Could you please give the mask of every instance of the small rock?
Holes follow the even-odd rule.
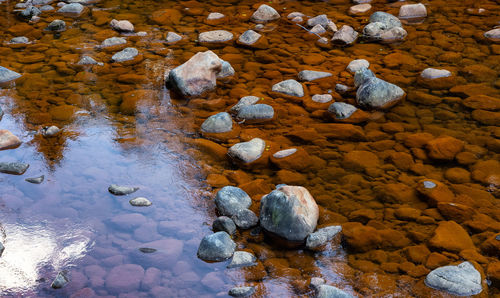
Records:
[[[316,95],[312,96],[311,100],[318,103],[326,103],[332,101],[333,98],[332,95],[328,94],[314,94]]]
[[[322,25],[318,24],[316,25],[312,28],[311,28],[309,32],[313,34],[321,35],[322,34],[326,33],[326,30]]]
[[[168,32],[166,38],[167,43],[174,43],[179,41],[182,40],[182,36],[174,32]]]
[[[139,189],[139,187],[117,186],[119,185],[117,185],[113,184],[109,186],[108,191],[111,193],[115,195],[127,195],[133,193]]]
[[[284,158],[293,154],[297,152],[297,149],[295,148],[289,148],[291,149],[287,149],[279,151],[273,154],[273,157],[276,158]]]
[[[434,182],[430,181],[423,181],[423,184],[424,188],[429,189],[435,188],[437,186]]]
[[[359,34],[352,27],[345,25],[338,30],[338,31],[334,33],[332,40],[333,43],[344,45],[349,45],[355,42]]]
[[[106,39],[101,43],[101,47],[105,48],[106,47],[110,47],[125,44],[127,43],[127,40],[125,38],[121,37],[112,37]]]
[[[370,64],[367,60],[363,59],[358,59],[350,62],[346,69],[350,72],[353,73],[355,73],[363,68],[369,68]]]
[[[18,148],[21,144],[21,143],[20,139],[11,133],[10,131],[2,129],[1,131],[0,129],[0,150],[4,150]]]
[[[231,218],[239,229],[248,229],[253,227],[257,225],[258,223],[258,218],[253,211],[252,211],[248,209],[242,209],[238,211],[236,211],[238,212],[231,217]]]
[[[11,44],[27,44],[29,43],[29,39],[26,37],[22,36],[20,37],[16,37],[12,38],[9,42]]]
[[[82,5],[78,3],[70,3],[72,4],[67,4],[61,7],[57,12],[60,13],[65,14],[80,15],[83,11],[85,7]]]
[[[210,13],[207,17],[207,20],[215,20],[220,19],[225,17],[225,15],[221,13],[216,12],[212,12],[214,13]]]
[[[262,36],[262,35],[252,30],[246,30],[238,39],[238,43],[249,46],[255,44]]]
[[[42,128],[41,132],[44,137],[52,137],[56,135],[60,132],[60,129],[56,126],[47,126]]]
[[[55,8],[50,5],[45,5],[41,7],[40,6],[40,10],[43,12],[53,11],[54,9]]]
[[[417,4],[409,4],[403,5],[400,7],[399,14],[399,18],[402,19],[406,20],[421,19],[425,18],[427,15],[427,11],[425,6],[421,3]]]
[[[324,284],[327,282],[322,278],[316,277],[312,277],[310,282],[310,286],[313,290],[317,291],[319,288],[319,286]]]
[[[304,21],[302,17],[296,16],[298,17],[293,18],[292,21],[293,22],[298,23],[302,23]]]
[[[272,106],[265,104],[256,104],[250,105],[242,106],[239,110],[237,118],[252,121],[265,121],[273,119],[274,115],[274,110]]]
[[[342,227],[340,226],[329,226],[317,230],[316,232],[309,234],[307,238],[306,239],[306,247],[309,249],[313,250],[318,248],[324,245],[329,241],[333,239],[342,231]]]
[[[248,106],[252,105],[256,103],[260,100],[260,98],[255,96],[245,96],[240,99],[238,103],[231,108],[230,111],[234,113],[238,113],[240,109],[244,106]]]
[[[251,286],[246,286],[248,287],[235,287],[229,290],[228,294],[233,297],[247,297],[253,295],[255,292],[255,287]]]
[[[422,71],[421,76],[422,78],[429,79],[435,79],[449,77],[453,74],[450,71],[443,69],[426,68],[426,69]]]
[[[217,43],[226,42],[232,40],[234,36],[231,32],[224,30],[213,30],[215,31],[211,31],[200,33],[198,37],[198,41],[201,43]]]
[[[157,249],[146,247],[142,247],[138,249],[140,250],[138,251],[141,251],[143,253],[147,253],[147,254],[156,252],[157,250]]]
[[[0,67],[0,84],[8,83],[17,79],[21,77],[22,75],[18,73],[1,66]]]
[[[139,53],[139,52],[136,48],[128,47],[119,52],[114,54],[111,59],[115,62],[123,62],[133,60]]]
[[[252,254],[248,252],[244,251],[235,251],[233,255],[232,259],[230,263],[227,267],[228,268],[247,267],[256,265],[256,257]]]
[[[64,272],[59,272],[54,280],[51,285],[52,288],[57,289],[64,287],[69,281],[69,280]]]
[[[0,242],[0,257],[1,257],[5,249],[4,244],[3,246],[2,242]]]
[[[379,11],[374,13],[370,16],[369,23],[373,23],[377,22],[381,23],[386,26],[385,27],[386,29],[390,29],[396,27],[402,27],[401,21],[396,17],[391,14],[384,12]]]
[[[279,14],[275,9],[268,5],[264,4],[262,4],[253,14],[251,17],[251,20],[258,23],[263,23],[275,20],[280,18]]]
[[[232,158],[238,161],[245,163],[249,163],[259,159],[262,155],[265,149],[266,145],[265,141],[259,138],[255,138],[247,142],[238,143],[229,148],[228,155]]]
[[[29,19],[28,20],[34,17],[39,16],[42,12],[37,7],[29,5],[27,8],[20,12],[20,16],[25,19]]]
[[[307,70],[302,70],[304,71],[300,71],[298,75],[298,79],[302,81],[311,81],[328,77],[332,76],[332,74],[328,72],[317,71]]]
[[[299,12],[291,12],[293,13],[289,13],[287,16],[288,19],[293,19],[297,17],[301,17],[301,18],[305,16],[303,13]]]
[[[317,287],[316,298],[354,298],[352,295],[333,286],[322,284],[324,285],[320,285]]]
[[[207,261],[223,261],[231,257],[235,251],[236,245],[227,232],[220,231],[210,235],[205,236],[202,240],[198,249],[197,256],[201,259]]]
[[[134,31],[134,27],[132,23],[130,21],[126,20],[121,20],[119,21],[115,19],[113,19],[110,23],[110,25],[112,28],[113,29],[120,32],[132,32]]]
[[[302,84],[301,84],[295,80],[291,79],[277,83],[272,86],[272,91],[285,94],[291,96],[300,97],[304,96],[304,92]]]
[[[222,60],[221,70],[216,74],[217,79],[229,77],[234,75],[235,74],[235,70],[234,69],[229,62]]]
[[[430,272],[425,279],[425,284],[430,287],[439,290],[445,291],[453,295],[462,296],[469,296],[476,295],[482,292],[481,275],[470,262],[464,262],[456,266],[448,266],[440,267]]]
[[[211,133],[223,133],[228,132],[232,130],[232,125],[233,125],[231,116],[227,113],[225,112],[221,112],[219,113],[211,116],[206,119],[201,126],[201,130],[204,132]]]
[[[366,4],[361,4],[355,5],[351,7],[350,6],[349,13],[354,14],[363,14],[371,10],[372,6],[370,4],[364,3]]]
[[[97,65],[101,66],[105,64],[98,62],[93,58],[89,56],[84,55],[77,64],[80,65]]]
[[[330,21],[326,15],[324,14],[323,14],[312,18],[307,21],[307,25],[310,27],[313,27],[319,24],[320,25],[324,28],[326,28],[328,25]]]
[[[38,177],[27,178],[24,180],[30,183],[37,184],[41,184],[44,180],[44,175],[42,175]]]
[[[27,169],[28,169],[29,165],[24,163],[18,162],[0,162],[0,172],[3,173],[9,174],[20,175],[24,174]]]
[[[342,84],[336,84],[335,89],[335,91],[341,94],[344,94],[350,91],[351,89],[350,87]]]
[[[359,86],[356,97],[358,104],[371,108],[386,108],[395,104],[405,96],[405,92],[400,87],[375,77],[371,71],[363,68],[355,74],[355,86]]]
[[[495,28],[497,29],[493,29],[484,33],[484,36],[488,39],[494,42],[500,42],[500,28]]]
[[[231,216],[236,215],[239,211],[247,209],[252,205],[252,201],[246,192],[241,189],[237,187],[230,186],[226,186],[217,192],[215,199],[215,203],[219,212],[223,215],[227,216]]]
[[[230,218],[226,216],[219,216],[213,223],[212,227],[214,231],[214,232],[223,231],[229,234],[229,235],[233,235],[235,234],[237,229],[235,224],[233,220]]]
[[[327,27],[326,26],[327,31],[333,32],[334,33],[338,31],[338,29],[335,23],[331,21],[329,21]]]
[[[150,206],[153,204],[146,198],[142,197],[139,197],[132,199],[129,201],[130,205],[137,207],[145,207]]]
[[[342,102],[334,102],[329,106],[328,111],[334,115],[336,119],[348,119],[353,113],[357,111],[356,107],[350,104]]]

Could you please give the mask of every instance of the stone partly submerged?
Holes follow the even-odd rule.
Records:
[[[469,296],[476,295],[482,292],[481,275],[470,262],[464,262],[456,266],[448,266],[440,267],[430,272],[425,279],[425,284],[430,287],[439,290],[445,291],[452,295],[463,296]]]
[[[262,4],[253,14],[251,17],[252,21],[259,23],[263,23],[279,19],[280,17],[279,13],[272,7],[268,5],[264,4]]]
[[[57,289],[64,287],[69,281],[68,277],[67,277],[65,272],[59,272],[55,278],[51,285],[52,288]]]
[[[241,210],[249,208],[251,205],[252,201],[246,192],[241,189],[237,187],[231,186],[225,186],[217,192],[215,199],[215,203],[219,212],[223,215],[228,216],[232,216],[237,214]]]
[[[302,243],[310,233],[314,232],[316,227],[319,215],[319,209],[314,199],[305,187],[297,186],[291,186],[285,185],[278,188],[262,198],[260,209],[260,225],[266,231],[283,238],[289,241]]]
[[[21,175],[25,173],[29,166],[29,164],[18,162],[0,162],[0,172],[3,173],[17,175]]]
[[[352,295],[336,287],[328,285],[319,285],[316,290],[316,298],[355,298]]]
[[[234,160],[238,162],[249,163],[259,159],[262,155],[265,149],[266,145],[265,141],[259,138],[255,138],[247,142],[238,143],[229,148],[228,155]]]
[[[44,175],[42,175],[38,177],[34,177],[26,178],[25,181],[26,181],[33,184],[41,184],[44,180]]]
[[[118,186],[120,185],[113,184],[109,186],[108,190],[111,194],[118,195],[127,195],[133,193],[139,189],[138,187]]]
[[[364,27],[363,32],[363,38],[369,41],[379,41],[385,43],[395,42],[404,40],[407,35],[407,33],[402,26],[401,21],[396,17],[388,13],[379,11],[374,13],[370,16],[369,23]]]
[[[200,244],[197,254],[200,259],[207,261],[223,261],[233,256],[236,246],[235,242],[231,238],[229,234],[223,231],[208,235],[203,238]]]
[[[16,72],[1,66],[0,67],[0,87],[2,84],[6,84],[14,81],[22,76],[22,75]]]
[[[399,87],[376,77],[370,70],[364,68],[356,72],[355,77],[355,85],[359,87],[356,94],[357,103],[363,106],[373,109],[384,109],[392,106],[404,98],[405,92]]]

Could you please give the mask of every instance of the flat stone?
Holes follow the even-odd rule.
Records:
[[[21,36],[20,37],[16,37],[12,38],[9,42],[11,44],[27,44],[29,43],[29,39],[27,37]]]
[[[241,189],[237,187],[231,186],[225,186],[217,192],[215,199],[215,203],[219,212],[223,215],[228,216],[232,216],[237,214],[241,210],[248,209],[252,203],[251,199],[246,192]]]
[[[213,222],[212,227],[214,231],[214,232],[223,231],[229,234],[229,235],[233,235],[235,234],[237,229],[235,224],[233,220],[230,218],[226,216],[220,216]]]
[[[322,284],[324,285],[320,285],[317,287],[316,298],[354,298],[352,295],[333,286]]]
[[[18,147],[22,144],[21,143],[20,139],[11,133],[10,131],[2,129],[1,131],[0,129],[0,150],[13,149]]]
[[[110,293],[115,293],[132,292],[138,290],[145,273],[144,269],[140,265],[134,264],[122,264],[124,265],[119,265],[111,269],[110,273],[106,275],[105,285]]]
[[[350,62],[346,69],[350,72],[353,73],[354,73],[363,68],[369,68],[370,64],[367,60],[363,59],[357,59]]]
[[[427,12],[426,7],[421,3],[417,3],[419,4],[406,4],[401,6],[399,12],[399,18],[402,19],[406,20],[417,19],[425,18],[427,16]]]
[[[40,11],[45,12],[51,11],[55,10],[53,6],[49,5],[45,5],[41,7],[40,6]]]
[[[430,272],[425,279],[425,284],[430,287],[439,290],[445,291],[453,295],[462,296],[469,296],[476,295],[482,292],[481,275],[470,262],[464,262],[456,266],[448,266],[440,267]]]
[[[273,154],[273,157],[276,158],[284,158],[289,156],[297,152],[297,149],[295,148],[289,148],[291,149],[287,149],[279,151]]]
[[[206,119],[203,123],[201,127],[202,132],[213,133],[223,133],[228,132],[232,130],[232,125],[233,125],[231,116],[227,113],[225,112],[221,112],[219,113],[211,116]]]
[[[140,187],[135,187],[121,186],[114,184],[113,184],[109,186],[108,191],[113,194],[116,195],[127,195],[132,193],[138,190],[139,188]]]
[[[238,38],[238,42],[241,44],[246,45],[252,45],[256,43],[262,36],[262,35],[252,30],[247,30]]]
[[[167,43],[174,43],[179,41],[182,40],[182,36],[174,32],[168,32],[166,38]]]
[[[201,43],[217,43],[226,42],[232,40],[234,36],[231,32],[224,30],[213,30],[215,31],[211,31],[200,33],[198,37],[198,41]]]
[[[225,16],[224,14],[216,12],[212,12],[214,13],[210,13],[207,17],[207,20],[215,20],[224,18]]]
[[[228,294],[233,297],[247,297],[253,295],[255,292],[255,287],[251,286],[247,286],[243,287],[235,287],[229,290]]]
[[[291,12],[293,13],[289,13],[287,16],[288,19],[293,19],[297,17],[301,17],[301,18],[305,16],[303,13],[299,12]]]
[[[304,92],[302,84],[301,84],[295,80],[291,79],[277,83],[272,86],[272,91],[285,94],[291,96],[299,97],[303,97],[304,96]]]
[[[332,76],[332,74],[328,72],[317,71],[309,70],[302,70],[304,71],[300,71],[298,75],[298,79],[301,81],[311,81],[328,77]]]
[[[18,162],[0,162],[0,172],[3,173],[9,174],[20,175],[24,174],[27,169],[28,169],[29,165],[24,163]]]
[[[106,48],[104,47],[108,47],[115,46],[125,44],[127,43],[127,40],[125,38],[121,37],[113,37],[105,39],[101,44],[101,47]]]
[[[333,99],[332,95],[328,94],[316,94],[312,96],[311,100],[318,103],[326,103],[332,101]]]
[[[228,154],[231,158],[235,159],[244,163],[249,163],[254,161],[260,158],[265,149],[266,145],[265,141],[259,138],[255,138],[247,142],[238,143],[229,148]]]
[[[231,261],[227,268],[232,268],[247,267],[256,265],[256,257],[251,253],[244,251],[235,251],[234,253]]]
[[[4,67],[0,66],[0,84],[8,83],[13,81],[21,77],[22,75],[18,73]]]
[[[37,184],[41,184],[44,180],[44,175],[42,175],[38,177],[27,178],[24,180],[30,183]]]
[[[356,107],[350,104],[342,102],[334,102],[329,106],[328,111],[334,115],[336,119],[348,119],[352,114],[358,110]]]
[[[223,261],[231,257],[235,251],[236,245],[230,237],[228,233],[221,231],[210,235],[205,236],[202,240],[198,249],[197,256],[201,259],[207,261]]]
[[[490,30],[484,33],[484,36],[488,39],[495,42],[500,42],[500,28],[497,28]]]
[[[327,14],[322,14],[309,19],[307,22],[307,24],[309,27],[313,27],[319,24],[320,25],[324,28],[325,28],[329,25],[328,24],[330,21],[326,15]]]
[[[119,21],[115,19],[114,19],[110,22],[110,26],[115,30],[121,32],[132,32],[134,31],[134,27],[132,23],[130,21],[126,20],[121,20]]]
[[[260,98],[255,96],[245,96],[240,99],[237,104],[233,106],[230,110],[230,111],[234,113],[238,113],[240,109],[244,106],[248,106],[252,105],[256,103],[260,100]]]
[[[349,8],[349,12],[352,14],[362,14],[368,12],[373,7],[369,4],[365,3],[366,4],[361,4],[355,5]]]
[[[255,104],[253,105],[247,105],[240,108],[238,113],[237,118],[242,119],[253,121],[265,121],[273,119],[274,115],[274,110],[272,106],[265,104]]]
[[[145,207],[150,206],[153,204],[147,198],[141,197],[137,197],[129,201],[130,205],[137,207]]]
[[[338,30],[338,31],[334,33],[332,40],[333,43],[344,45],[349,45],[355,42],[358,37],[359,34],[352,27],[345,25]]]
[[[264,4],[263,4],[251,15],[251,20],[255,22],[262,23],[271,21],[279,19],[280,17],[279,13],[272,7],[268,5]]]
[[[76,15],[80,15],[83,11],[85,8],[84,6],[78,3],[70,3],[72,4],[67,4],[63,6],[57,11],[58,13]]]
[[[441,69],[427,68],[423,70],[421,74],[421,77],[427,79],[434,79],[450,77],[453,74],[449,71],[444,69]]]
[[[313,34],[321,35],[322,34],[326,33],[326,30],[322,25],[318,24],[316,25],[312,28],[311,28],[309,32]]]
[[[111,59],[115,62],[123,62],[133,60],[139,53],[139,52],[136,48],[128,47],[119,52],[114,54]]]
[[[308,235],[306,239],[306,247],[309,249],[314,250],[324,245],[328,242],[335,238],[342,230],[342,226],[329,226],[317,230],[317,231]]]

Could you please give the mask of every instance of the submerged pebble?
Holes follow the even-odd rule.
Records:
[[[150,206],[153,204],[146,198],[142,197],[139,197],[132,199],[129,201],[130,205],[137,207],[145,207]]]
[[[139,188],[140,187],[135,187],[121,186],[113,184],[109,186],[108,191],[111,193],[115,195],[127,195],[136,192]]]
[[[27,178],[24,180],[30,183],[37,184],[41,184],[44,180],[44,175],[42,175],[38,177]]]

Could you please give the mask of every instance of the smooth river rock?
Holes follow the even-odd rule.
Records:
[[[421,3],[417,3],[419,4],[406,4],[401,6],[399,12],[399,18],[405,20],[423,19],[427,16],[427,12],[426,7]]]
[[[357,109],[356,107],[350,104],[342,102],[334,102],[329,106],[328,111],[330,113],[334,115],[336,119],[348,119]]]
[[[272,7],[268,5],[264,4],[263,4],[251,15],[251,20],[258,23],[263,23],[279,19],[280,17],[279,13]]]
[[[228,155],[235,160],[245,163],[249,163],[259,159],[262,155],[265,149],[266,145],[265,141],[259,138],[255,138],[247,142],[238,143],[229,148]]]
[[[462,296],[470,296],[478,294],[482,292],[481,275],[470,262],[464,262],[456,266],[448,266],[440,267],[430,272],[425,279],[425,284],[430,287],[439,290],[445,291],[453,295]]]
[[[1,128],[0,133],[0,150],[13,149],[19,147],[21,144],[21,140],[16,136],[9,131]]]
[[[254,227],[258,224],[258,218],[253,211],[252,211],[248,209],[242,209],[238,211],[231,218],[239,229],[248,229]]]
[[[114,19],[110,22],[110,26],[115,30],[121,32],[132,32],[134,31],[134,27],[132,23],[130,21],[126,20],[121,20],[119,21],[115,19]]]
[[[18,162],[0,162],[0,172],[2,173],[18,175],[21,175],[25,173],[29,166],[29,164]]]
[[[200,33],[198,37],[198,41],[201,43],[219,43],[226,42],[231,40],[235,37],[234,36],[231,32],[224,30],[213,30],[215,31],[211,31]]]
[[[212,234],[208,235],[203,238],[198,249],[197,256],[201,259],[207,261],[223,261],[231,257],[235,251],[236,245],[234,241],[231,238],[228,233],[222,231]]]
[[[316,298],[353,298],[355,297],[348,293],[333,286],[322,284],[324,285],[319,285],[316,290]]]
[[[239,109],[238,115],[237,113],[237,118],[251,121],[256,122],[267,121],[273,119],[274,115],[274,110],[272,106],[265,104],[256,104],[243,106]]]
[[[235,234],[237,229],[235,224],[233,220],[230,218],[226,216],[220,216],[213,222],[212,226],[212,230],[213,228],[214,232],[223,231],[229,234],[229,235],[233,235]]]
[[[244,45],[250,46],[256,43],[262,36],[262,35],[252,30],[248,30],[243,33],[243,35],[242,33],[238,39],[238,43]]]
[[[21,77],[22,75],[18,73],[4,67],[0,66],[0,84],[8,83],[13,81]]]
[[[84,11],[85,7],[82,5],[78,3],[70,3],[72,4],[67,4],[61,7],[57,12],[63,14],[75,15],[79,15]]]
[[[320,25],[324,28],[325,28],[329,25],[328,24],[330,21],[327,16],[328,15],[322,14],[309,19],[307,22],[307,26],[311,27],[315,27],[316,25]]]
[[[298,79],[302,81],[311,81],[328,77],[331,77],[332,75],[331,73],[327,72],[320,71],[306,70],[302,70],[304,71],[300,71],[298,75]]]
[[[244,267],[253,266],[257,264],[256,262],[257,258],[251,253],[244,251],[236,251],[234,253],[231,261],[227,268],[233,268]]]
[[[127,43],[127,40],[125,38],[121,37],[113,37],[105,39],[101,44],[102,49],[103,48],[115,46],[125,44]]]
[[[453,74],[451,72],[445,69],[426,68],[426,69],[423,70],[421,74],[421,77],[427,79],[435,79],[449,77]]]
[[[230,111],[234,113],[238,113],[240,109],[244,106],[247,106],[255,104],[260,100],[260,98],[255,96],[243,96],[238,102],[238,103],[231,108]]]
[[[363,68],[369,68],[370,64],[367,60],[363,59],[358,59],[351,61],[347,67],[346,68],[349,72],[354,73],[355,73]]]
[[[59,32],[67,30],[66,29],[66,23],[62,20],[57,19],[53,21],[46,27],[47,32],[48,31]]]
[[[60,132],[60,129],[56,126],[46,126],[41,129],[41,134],[45,137],[52,137],[56,135]]]
[[[237,214],[241,210],[248,209],[252,203],[251,199],[246,192],[241,189],[237,187],[231,186],[225,186],[217,192],[215,199],[215,203],[219,212],[223,215],[230,217]]]
[[[115,195],[127,195],[133,193],[139,189],[139,187],[135,187],[121,186],[114,184],[113,184],[109,186],[108,191],[111,193]]]
[[[494,42],[500,42],[500,28],[497,28],[490,30],[484,33],[484,36],[488,39]]]
[[[115,62],[123,62],[133,60],[138,54],[139,56],[139,52],[136,48],[128,47],[119,52],[114,54],[111,59]]]
[[[375,77],[371,71],[363,69],[355,73],[355,85],[359,86],[356,95],[357,103],[368,108],[381,109],[389,107],[395,104],[405,96],[405,92],[400,87]]]
[[[129,201],[130,205],[137,207],[147,207],[152,205],[151,201],[146,198],[142,197],[137,197],[133,199],[132,199]]]
[[[213,133],[221,133],[228,132],[232,130],[232,125],[233,125],[231,116],[227,113],[225,112],[221,112],[219,113],[211,116],[206,119],[203,123],[201,127],[202,132]]]
[[[245,286],[241,287],[235,287],[229,290],[228,295],[234,297],[248,297],[254,294],[255,292],[256,291],[254,286]]]
[[[328,242],[335,238],[342,230],[342,226],[329,226],[317,230],[316,232],[309,234],[307,238],[306,239],[306,248],[313,250],[323,246]]]
[[[291,96],[300,97],[304,96],[304,92],[302,84],[301,84],[295,80],[291,79],[277,83],[272,86],[272,91],[285,94]]]
[[[182,40],[182,36],[174,32],[168,32],[166,38],[166,42],[169,43],[174,43],[179,41]]]
[[[358,37],[359,35],[357,31],[356,31],[351,27],[347,25],[343,25],[339,30],[334,33],[332,40],[333,43],[343,45],[350,45],[354,43]]]

